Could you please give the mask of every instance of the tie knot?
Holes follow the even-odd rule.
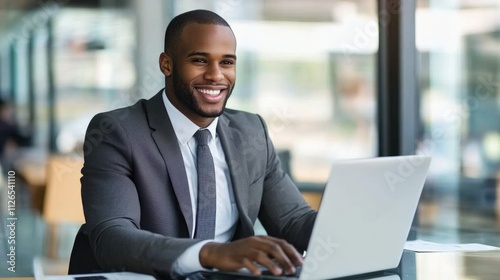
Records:
[[[198,145],[207,145],[212,136],[211,135],[210,131],[206,129],[199,129],[194,135]]]

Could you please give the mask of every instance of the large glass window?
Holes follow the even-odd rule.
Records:
[[[34,94],[35,116],[34,125],[32,133],[33,141],[33,145],[45,151],[48,147],[49,135],[49,104],[48,100],[49,90],[47,67],[49,64],[47,51],[48,35],[48,30],[45,28],[34,31],[34,45],[33,54],[34,60],[31,66],[34,77]]]
[[[29,104],[28,87],[29,83],[28,74],[28,45],[27,40],[15,40],[11,46],[14,50],[11,54],[13,59],[12,72],[13,78],[12,83],[14,101],[12,100],[14,107],[16,122],[22,126],[27,126],[29,123],[29,112],[28,108]]]
[[[500,188],[500,12],[500,3],[496,0],[474,1],[453,1],[419,0],[416,14],[416,39],[420,62],[419,71],[424,138],[421,144],[421,151],[434,156],[420,209],[420,221],[424,234],[426,229],[446,239],[467,238],[467,235],[456,235],[457,229],[474,234],[494,232],[498,234],[500,208],[497,199]],[[490,241],[474,237],[472,241]]]
[[[329,174],[331,162],[336,159],[376,156],[376,121],[375,86],[376,53],[378,49],[378,26],[376,1],[299,1],[264,0],[254,1],[174,1],[175,14],[198,8],[212,9],[228,20],[236,35],[238,42],[237,84],[227,107],[245,110],[261,114],[268,124],[270,133],[275,145],[282,153],[282,159],[290,169],[291,176],[298,182],[299,186],[312,185],[323,186]]]
[[[131,94],[130,89],[135,84],[135,72],[133,54],[135,41],[134,26],[134,19],[130,10],[115,8],[88,9],[80,8],[63,8],[57,17],[54,26],[55,48],[55,62],[56,112],[56,122],[58,127],[57,140],[57,149],[61,152],[70,152],[81,148],[86,128],[92,116],[99,112],[116,108],[117,100],[128,99],[122,97]],[[122,102],[121,106],[129,105]]]

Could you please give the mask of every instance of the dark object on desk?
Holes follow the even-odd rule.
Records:
[[[83,276],[81,277],[74,277],[75,280],[104,280],[109,279],[103,276]]]

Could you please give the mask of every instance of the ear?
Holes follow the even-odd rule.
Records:
[[[172,68],[173,63],[171,57],[167,54],[164,52],[163,51],[160,55],[159,60],[159,66],[162,73],[167,77],[171,76],[173,67]]]

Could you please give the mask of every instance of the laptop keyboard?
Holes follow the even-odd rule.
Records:
[[[205,271],[194,274],[186,278],[189,280],[196,280],[200,279],[207,280],[223,280],[246,279],[244,280],[253,279],[260,279],[277,280],[281,280],[285,279],[288,280],[292,280],[299,279],[300,272],[302,267],[296,267],[296,273],[292,274],[284,275],[273,275],[269,270],[265,269],[262,270],[262,274],[259,276],[251,274],[247,272],[231,272],[209,271]]]
[[[284,279],[282,278],[290,279],[294,279],[299,277],[301,270],[302,267],[297,267],[296,270],[297,271],[293,274],[274,275],[268,270],[267,269],[263,270],[262,269],[262,274],[263,278],[268,279]]]

